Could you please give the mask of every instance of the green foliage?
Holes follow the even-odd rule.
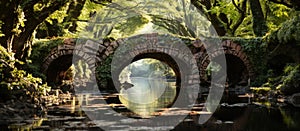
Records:
[[[101,64],[101,65],[96,67],[96,77],[98,81],[97,82],[99,87],[106,88],[107,88],[108,83],[109,79],[111,79],[112,78],[111,73],[111,64],[113,56],[114,55],[111,55],[107,57]]]
[[[64,17],[68,16],[66,15],[68,6],[63,6],[63,7],[58,10],[57,10],[49,16],[46,20],[48,22],[52,24],[54,23],[52,23],[53,19],[55,19],[59,22],[57,23],[62,23],[64,18]]]
[[[13,54],[8,53],[6,49],[2,46],[0,46],[0,59],[3,60],[10,60],[12,55]],[[2,66],[3,66],[3,65],[2,64]]]
[[[269,2],[268,1],[266,6],[267,6],[265,11],[268,11],[269,13],[267,17],[267,23],[270,30],[270,32],[277,30],[280,27],[281,23],[285,22],[286,20],[290,19],[292,11],[291,9],[285,6],[280,4],[276,4]]]
[[[46,57],[46,56],[50,54],[51,50],[59,45],[63,44],[63,39],[59,38],[58,39],[48,40],[41,40],[34,42],[31,53],[29,57],[29,61],[27,61],[25,70],[26,70],[32,73],[33,75],[33,76],[42,78],[44,81],[46,77],[45,76],[41,71],[41,69],[43,62]]]
[[[250,62],[252,66],[253,72],[255,73],[255,77],[253,81],[252,79],[251,86],[260,86],[267,81],[268,76],[266,75],[268,70],[266,65],[267,63],[267,59],[266,59],[268,54],[266,48],[266,43],[264,39],[260,37],[254,38],[249,38],[231,37],[224,37],[221,39],[226,40],[232,40],[232,41],[241,45],[243,49],[243,51],[247,56]]]
[[[155,26],[156,24],[156,30],[164,30],[162,31],[167,32],[173,35],[176,35],[180,37],[186,37],[195,38],[196,36],[195,32],[187,27],[184,23],[175,19],[168,19],[163,17],[165,16],[153,15],[151,16],[152,22]],[[164,31],[165,30],[167,31]]]
[[[284,74],[287,75],[295,69],[295,65],[287,65],[284,69]]]
[[[73,74],[80,78],[85,78],[89,79],[90,77],[91,71],[88,66],[89,65],[81,60],[79,60],[76,64],[71,66],[67,71],[67,73],[68,73],[70,74],[68,75],[72,77],[68,77],[71,78],[73,77],[71,76]]]
[[[211,62],[210,62],[206,69],[207,75],[210,76],[211,76],[213,72],[219,72],[221,70],[221,66],[217,63],[213,61]]]
[[[3,37],[4,35],[1,29],[2,25],[3,24],[4,24],[0,19],[0,37]]]
[[[297,12],[292,18],[281,24],[281,25],[278,30],[271,32],[266,38],[267,43],[268,41],[268,50],[273,50],[272,53],[276,53],[273,51],[277,51],[278,47],[287,45],[292,46],[299,46],[300,40],[298,36],[300,35],[300,14],[299,11],[297,15]]]
[[[251,15],[247,15],[244,20],[242,24],[238,27],[235,33],[235,36],[240,37],[249,38],[253,38],[254,35],[252,27],[252,17]]]
[[[0,85],[1,91],[1,96],[4,100],[9,93],[14,93],[15,91],[22,90],[22,93],[29,95],[33,97],[34,96],[45,95],[46,91],[47,91],[51,88],[47,86],[47,84],[42,84],[42,79],[40,78],[33,77],[32,74],[27,73],[23,70],[19,70],[18,68],[14,66],[14,62],[15,63],[23,64],[17,60],[14,59],[1,45],[0,47],[0,71],[1,77],[0,75],[1,81]]]
[[[271,90],[271,88],[269,87],[253,87],[249,88],[251,89],[253,93],[258,94],[265,94]]]
[[[279,29],[277,33],[277,37],[279,41],[279,43],[299,43],[300,41],[299,34],[300,36],[300,13],[298,14],[291,19],[283,23],[280,29]]]
[[[50,19],[49,21],[45,21],[39,25],[37,29],[36,28],[36,33],[35,37],[39,39],[42,38],[50,38],[55,37],[62,36],[64,35],[63,26],[60,22],[59,24],[57,19]]]
[[[115,29],[120,31],[120,34],[124,35],[123,36],[127,34],[132,34],[136,32],[134,31],[136,31],[142,27],[143,27],[143,25],[149,22],[149,20],[143,16],[141,15],[137,15],[139,16],[134,16],[129,18],[124,22],[117,25],[116,25]]]
[[[295,93],[299,93],[300,91],[300,66],[299,64],[297,65],[290,65],[285,68],[285,70],[286,76],[283,76],[283,84],[281,86],[280,91],[285,94],[288,95]]]
[[[24,88],[25,88],[27,92],[25,93],[32,95],[38,95],[43,94],[41,95],[46,95],[46,91],[50,91],[50,87],[47,86],[47,84],[42,84],[42,79],[40,78],[33,77],[32,74],[30,74],[26,73],[24,70],[19,70],[16,68],[14,68],[12,72],[11,70],[11,81],[7,82],[8,83],[3,82],[0,84],[7,84],[8,89],[11,90],[18,90]]]
[[[13,29],[12,32],[13,32],[18,35],[19,34],[22,32],[21,28],[24,27],[25,27],[25,23],[24,23],[26,20],[25,15],[21,7],[18,7],[16,11],[18,15],[17,18],[18,16],[16,25]]]
[[[236,22],[237,19],[239,19],[239,13],[238,11],[232,3],[225,0],[226,1],[218,1],[218,6],[213,6],[210,11],[213,13],[218,15],[219,17],[221,13],[226,14],[227,17],[229,21],[227,22],[232,23]]]

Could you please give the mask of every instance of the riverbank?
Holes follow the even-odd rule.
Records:
[[[129,119],[130,116],[126,117],[117,121],[112,121],[104,118],[114,117],[114,113],[111,112],[111,109],[115,110],[121,115],[125,116],[133,114],[126,110],[125,106],[116,102],[118,94],[116,93],[106,93],[102,96],[94,94],[84,94],[75,96],[71,95],[71,99],[66,99],[64,103],[53,104],[48,106],[44,115],[27,120],[12,123],[0,129],[17,130],[58,130],[56,129],[65,130],[99,130],[103,129],[124,130],[146,130],[150,129],[165,130],[169,130],[172,128],[170,127],[162,125],[155,127],[132,125],[133,121]],[[198,107],[192,109],[194,113],[189,115],[178,125],[173,130],[177,130],[187,129],[192,130],[206,130],[204,129],[213,130],[241,130],[278,129],[295,130],[300,129],[299,116],[299,109],[288,104],[278,103],[269,104],[265,102],[256,101],[252,98],[250,103],[236,103],[232,104],[224,103],[220,103],[220,106],[206,124],[198,124],[197,121],[200,115],[205,115],[205,113],[201,111],[203,107],[203,103],[196,105]],[[174,117],[180,115],[179,112],[184,112],[186,108],[172,108],[171,106],[170,110],[174,110],[174,112],[166,114],[170,117]],[[86,113],[91,112],[101,112],[102,117],[94,121],[91,120]],[[102,98],[111,104],[92,104]],[[90,109],[84,112],[80,106],[84,106]],[[144,119],[136,119],[140,121]],[[63,100],[59,101],[63,103]],[[134,116],[130,118],[135,118]]]
[[[70,99],[71,101],[73,96],[70,92],[63,93],[61,90],[57,89],[49,92],[45,95],[35,98],[24,96],[16,97],[18,96],[11,96],[12,98],[11,99],[4,102],[0,102],[0,126],[14,124],[18,123],[21,124],[33,124],[36,120],[41,118],[45,116],[47,113],[49,107],[53,106],[57,106],[65,104],[70,104]]]

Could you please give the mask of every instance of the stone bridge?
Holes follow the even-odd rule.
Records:
[[[78,42],[74,39],[65,39],[64,44],[60,45],[53,49],[51,51],[48,56],[44,59],[43,63],[42,68],[43,73],[46,74],[48,83],[53,82],[57,82],[59,78],[61,80],[64,73],[72,64],[72,60],[73,56],[83,58],[90,68],[95,69],[96,66],[100,66],[106,58],[114,54],[114,51],[122,44],[128,42],[128,38],[120,39],[110,42],[101,40],[97,41],[88,40],[84,42],[86,44],[75,43]],[[230,40],[223,40],[221,44],[225,54],[227,65],[227,76],[228,86],[233,87],[237,85],[243,85],[245,86],[249,84],[250,80],[254,75],[253,71],[252,66],[248,57],[243,51],[243,49],[241,45]],[[143,35],[136,36],[132,39],[139,38],[144,38],[143,42],[139,41],[137,42],[138,48],[127,55],[133,56],[135,60],[146,58],[152,58],[157,59],[166,63],[176,72],[176,76],[180,76],[180,72],[175,61],[168,55],[166,50],[157,50],[146,48],[150,44],[146,41],[151,41],[155,44],[162,40],[158,38],[164,36],[157,34],[145,34]],[[200,72],[200,78],[196,78],[195,77],[196,81],[201,81],[201,83],[209,82],[206,73],[206,69],[210,63],[211,59],[208,54],[204,44],[199,40],[194,41],[189,41],[187,45],[196,60],[198,68]],[[167,36],[171,38],[165,41],[171,46],[174,39],[171,36]],[[213,58],[219,55],[218,51],[212,53]],[[173,50],[175,54],[180,54],[181,51]],[[125,67],[126,65],[122,66]]]

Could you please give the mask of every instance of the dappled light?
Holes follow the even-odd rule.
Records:
[[[1,0],[0,6],[0,130],[160,130],[216,130],[220,131],[237,130],[255,131],[260,130],[300,130],[300,4],[300,0],[47,0]]]

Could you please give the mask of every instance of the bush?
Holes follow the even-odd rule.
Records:
[[[286,76],[283,77],[283,83],[280,88],[280,90],[283,94],[288,95],[294,94],[295,93],[299,93],[300,91],[300,64],[296,65],[290,65],[286,67],[284,71],[285,71]]]
[[[34,42],[31,53],[29,59],[26,64],[23,68],[24,69],[29,72],[32,73],[33,76],[38,77],[43,79],[41,80],[46,80],[46,76],[41,72],[41,68],[44,60],[46,57],[51,51],[51,50],[59,45],[63,44],[63,39],[61,38],[57,38],[59,39],[47,40],[41,40]]]
[[[270,87],[252,87],[249,89],[251,89],[253,93],[258,94],[264,94],[264,95],[268,93],[271,89]]]
[[[33,77],[32,74],[27,73],[23,70],[19,70],[15,65],[14,67],[15,63],[21,64],[25,64],[15,59],[14,59],[12,54],[8,53],[4,47],[0,46],[0,78],[1,84],[0,82],[0,87],[1,93],[0,91],[0,96],[2,100],[6,100],[10,98],[11,95],[29,95],[32,97],[36,96],[45,95],[46,91],[50,89],[47,85],[42,83],[42,79],[40,78]],[[17,92],[21,94],[16,94]]]

